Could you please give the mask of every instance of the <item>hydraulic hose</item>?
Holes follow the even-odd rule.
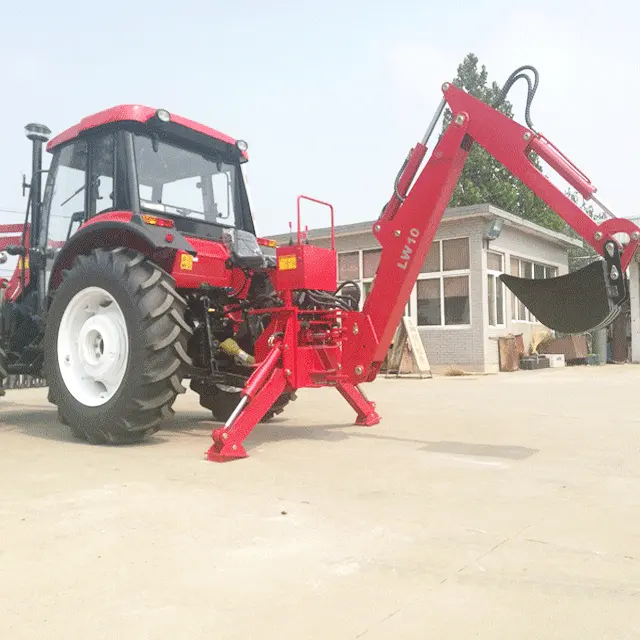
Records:
[[[535,131],[531,118],[531,105],[539,84],[539,74],[536,68],[530,65],[523,65],[514,71],[509,77],[505,83],[500,93],[492,105],[493,108],[498,108],[504,101],[508,93],[514,84],[520,79],[526,80],[528,86],[525,110],[525,119],[529,128]],[[533,85],[530,79],[526,74],[521,72],[529,70],[533,73],[535,79]]]

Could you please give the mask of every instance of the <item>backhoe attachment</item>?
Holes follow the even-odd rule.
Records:
[[[346,295],[345,285],[360,291],[358,283],[347,280],[338,285],[337,261],[332,205],[302,195],[298,199],[298,242],[276,247],[276,270],[272,277],[277,299],[273,306],[253,308],[246,312],[270,316],[269,326],[259,335],[254,349],[255,369],[242,391],[238,407],[223,427],[214,429],[207,460],[222,462],[247,456],[243,441],[283,392],[307,388],[334,387],[356,412],[356,425],[373,426],[381,420],[373,403],[364,396],[359,385],[375,380],[389,352],[389,348],[424,265],[439,226],[456,188],[472,147],[476,143],[536,195],[597,252],[596,259],[579,271],[548,279],[524,279],[504,274],[499,278],[543,325],[561,333],[577,334],[605,326],[614,319],[629,296],[626,272],[640,244],[640,228],[629,219],[617,218],[595,197],[596,186],[556,147],[532,126],[530,108],[538,82],[537,70],[527,65],[517,69],[510,77],[492,107],[450,82],[442,84],[443,97],[423,137],[409,152],[393,183],[393,192],[371,229],[381,249],[377,269],[364,301]],[[331,249],[302,242],[300,212],[301,197],[331,208]],[[537,157],[586,200],[600,206],[609,218],[598,224],[532,162]],[[524,78],[529,86],[525,116],[525,127],[498,109],[514,82]],[[447,124],[427,159],[427,144],[446,108],[450,111]],[[534,73],[533,83],[523,71]]]
[[[627,298],[628,290],[617,247],[612,243],[606,243],[613,248],[613,255],[605,254],[605,259],[597,259],[582,269],[555,278],[543,279],[531,279],[502,274],[500,279],[543,325],[556,331],[567,334],[577,334],[605,327],[615,319]]]
[[[513,72],[492,107],[478,100],[453,84],[445,83],[443,91],[455,121],[468,122],[467,136],[469,141],[482,147],[545,203],[603,258],[578,271],[552,279],[523,279],[508,275],[499,276],[502,281],[542,324],[561,333],[576,334],[604,327],[614,319],[627,298],[626,270],[640,244],[640,229],[630,219],[618,218],[595,196],[597,189],[584,173],[545,136],[535,130],[531,121],[531,103],[538,85],[538,74],[534,67],[526,64]],[[586,200],[600,206],[608,219],[598,223],[588,215],[564,192],[549,179],[532,161],[536,156]],[[525,115],[527,126],[523,126],[498,110],[513,84],[523,78],[528,85]],[[616,240],[623,234],[629,238],[624,247]],[[534,82],[529,77],[525,71],[533,72]]]

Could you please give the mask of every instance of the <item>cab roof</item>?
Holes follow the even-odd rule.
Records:
[[[47,145],[47,151],[51,151],[59,145],[76,138],[83,132],[103,125],[120,122],[131,121],[145,123],[156,115],[158,109],[142,105],[118,105],[83,118],[79,123],[67,129],[50,140]],[[196,122],[170,112],[171,121],[178,124],[215,139],[233,145],[237,143],[235,139],[221,132]]]

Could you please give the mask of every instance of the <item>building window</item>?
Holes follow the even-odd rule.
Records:
[[[342,253],[338,254],[338,280],[343,281],[352,280],[357,282],[360,278],[359,257],[359,252],[352,252],[348,253]]]
[[[405,315],[413,316],[418,326],[433,326],[440,327],[467,326],[471,323],[470,312],[470,260],[469,239],[466,237],[434,241],[424,262],[412,295],[405,308]],[[381,259],[381,249],[377,248],[343,252],[338,254],[338,274],[339,284],[347,280],[356,281],[361,288],[363,304],[369,294]],[[415,312],[413,309],[415,299]]]
[[[442,240],[443,271],[453,271],[469,269],[469,245],[468,238],[456,238],[458,239]]]
[[[504,291],[504,284],[499,280],[499,276],[504,270],[504,258],[503,254],[492,252],[487,252],[488,308],[488,324],[491,326],[505,326]]]
[[[424,262],[418,279],[416,294],[418,326],[462,326],[470,324],[469,270],[470,265],[469,241],[467,237],[434,241]]]
[[[558,267],[547,265],[515,257],[511,257],[510,264],[510,274],[522,278],[540,278],[538,279],[557,277],[558,273]],[[512,310],[511,315],[513,321],[534,323],[538,322],[531,312],[512,293],[511,296],[511,306]]]
[[[369,294],[380,262],[381,254],[381,249],[367,249],[338,253],[338,285],[348,280],[355,282],[360,286],[361,292],[361,308]],[[409,315],[410,307],[408,303],[405,309],[405,315]]]
[[[440,254],[441,250],[441,242],[434,239],[421,269],[421,273],[433,273],[441,271],[440,262],[441,258]]]
[[[434,240],[421,269],[421,273],[437,273],[443,271],[453,271],[468,270],[470,266],[469,245],[468,237],[445,240]]]
[[[440,326],[442,321],[441,314],[442,309],[441,300],[441,281],[438,277],[431,279],[422,279],[417,282],[417,324],[420,326]]]
[[[446,277],[443,279],[444,287],[444,325],[466,325],[470,324],[469,293],[469,276],[459,276],[457,277]]]
[[[381,254],[381,250],[366,250],[362,252],[363,272],[363,279],[371,279],[375,276],[380,260]]]

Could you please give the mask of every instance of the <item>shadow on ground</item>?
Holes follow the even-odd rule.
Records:
[[[252,448],[266,444],[292,440],[314,440],[337,442],[352,438],[363,438],[375,440],[403,442],[418,445],[420,450],[433,453],[444,453],[463,456],[474,456],[521,460],[536,454],[540,450],[514,445],[499,445],[445,441],[436,442],[420,439],[384,435],[375,432],[375,428],[360,427],[349,423],[307,426],[295,424],[285,417],[280,417],[258,425],[246,440],[247,447]],[[0,431],[17,431],[31,437],[64,442],[72,442],[78,445],[93,446],[75,438],[68,427],[58,422],[56,409],[48,405],[33,405],[28,407],[17,403],[3,402],[0,411]],[[144,447],[168,444],[175,437],[192,437],[206,440],[209,447],[210,431],[222,424],[211,420],[207,412],[182,411],[171,418],[158,433],[141,443],[127,446]]]
[[[293,440],[303,440],[333,442],[338,442],[354,438],[361,438],[373,440],[390,441],[419,445],[419,450],[429,453],[443,453],[468,457],[485,457],[514,460],[523,460],[537,454],[540,450],[517,445],[501,445],[448,441],[435,441],[386,435],[376,432],[376,427],[367,428],[348,423],[306,426],[297,424],[286,418],[282,417],[258,425],[245,441],[248,449],[267,444]],[[200,415],[187,413],[175,418],[163,429],[163,433],[189,435],[200,438],[204,435],[208,437],[211,430],[222,425]]]

